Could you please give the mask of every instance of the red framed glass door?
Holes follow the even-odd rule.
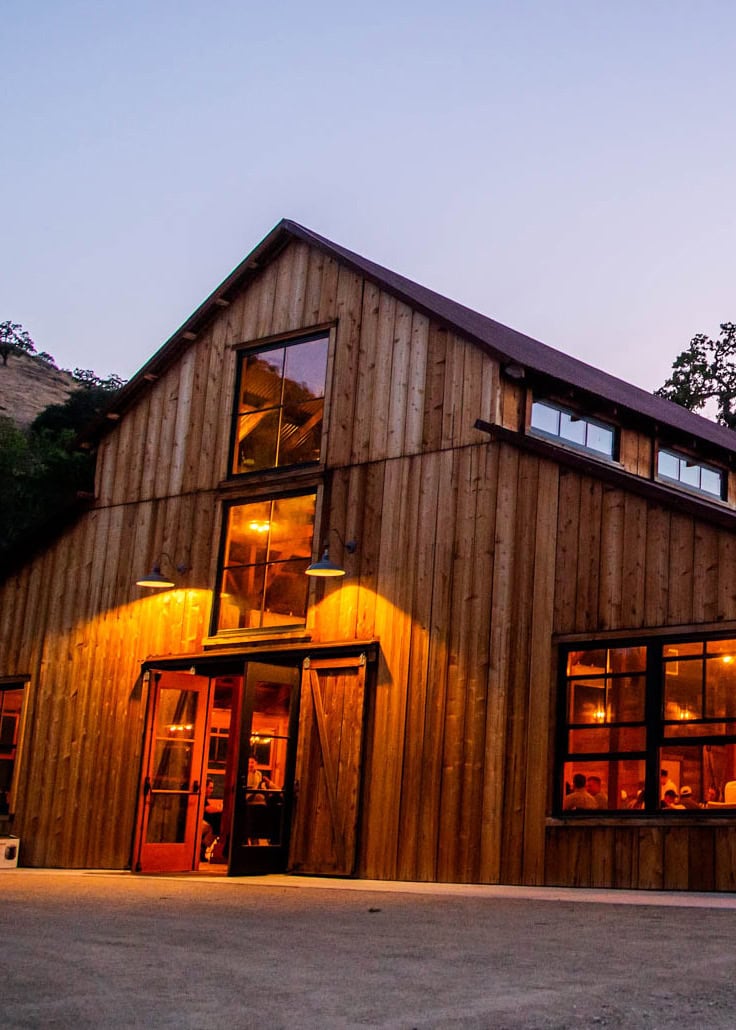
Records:
[[[142,872],[169,871],[187,871],[197,867],[201,834],[201,796],[205,754],[205,735],[210,684],[209,678],[182,672],[152,670],[151,675],[151,695],[149,727],[143,766],[138,842],[135,869]]]

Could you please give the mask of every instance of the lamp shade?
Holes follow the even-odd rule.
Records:
[[[162,589],[174,587],[175,585],[173,581],[163,575],[159,565],[154,565],[150,573],[136,581],[137,586]]]
[[[320,560],[311,564],[305,571],[306,575],[325,578],[345,576],[345,570],[331,561],[329,557],[328,549],[326,547]]]

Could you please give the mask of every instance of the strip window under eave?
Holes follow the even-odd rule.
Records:
[[[672,482],[688,490],[706,494],[719,500],[724,498],[724,476],[720,470],[671,451],[664,449],[659,449],[657,460],[657,472],[658,478]]]
[[[596,420],[546,401],[535,400],[532,405],[530,428],[532,433],[558,441],[566,445],[614,461],[616,444],[616,433],[614,428]]]

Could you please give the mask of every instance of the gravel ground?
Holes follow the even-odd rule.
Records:
[[[592,903],[582,900],[413,893],[334,887],[268,885],[259,881],[20,870],[0,871],[0,1028],[269,1028],[504,1028],[711,1028],[736,1026],[735,956],[732,950],[736,910],[705,899],[699,908],[662,904]]]

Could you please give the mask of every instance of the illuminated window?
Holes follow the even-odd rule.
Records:
[[[238,378],[231,469],[233,475],[275,468],[319,462],[320,458],[328,345],[330,335],[324,333],[307,338],[262,349],[244,351],[239,355]]]
[[[672,642],[650,638],[633,646],[577,645],[564,651],[562,734],[560,741],[560,775],[557,803],[563,815],[573,811],[595,817],[595,810],[653,814],[695,813],[698,817],[736,809],[736,639],[690,638]]]
[[[11,791],[19,741],[23,695],[23,687],[17,683],[6,686],[0,686],[0,816],[6,815],[10,812]]]
[[[569,446],[613,460],[615,448],[616,437],[614,428],[589,417],[580,415],[572,411],[547,401],[534,400],[532,407],[530,428],[533,433],[555,439]]]
[[[312,559],[312,551],[316,498],[316,493],[309,493],[228,506],[226,513],[226,532],[222,566],[220,566],[216,629],[218,633],[231,630],[300,625],[305,624],[309,579],[304,573]]]
[[[723,473],[719,470],[668,450],[660,449],[658,453],[657,472],[659,478],[668,480],[688,489],[704,493],[722,500],[724,494],[724,480]]]

